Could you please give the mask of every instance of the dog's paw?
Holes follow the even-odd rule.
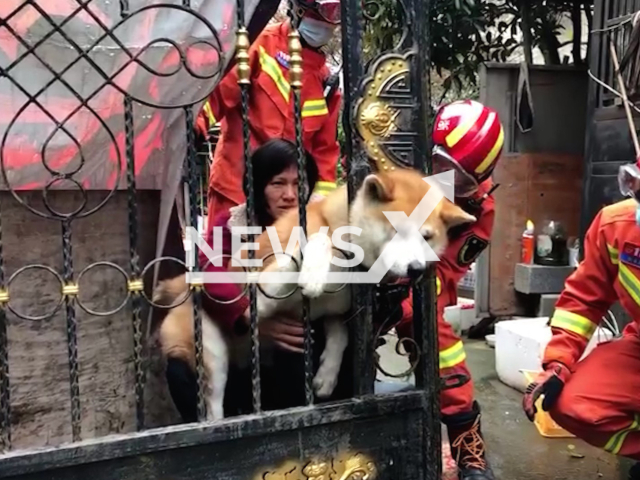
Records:
[[[207,410],[206,421],[211,422],[216,422],[220,421],[224,419],[224,410],[222,405],[211,405],[211,404],[207,406]]]
[[[310,298],[319,298],[324,292],[324,287],[328,282],[331,269],[332,253],[332,242],[326,234],[317,234],[311,236],[305,250],[298,284],[301,289],[304,296]]]
[[[299,285],[302,290],[302,293],[305,297],[313,299],[320,297],[324,292],[324,287],[327,283],[328,277],[328,272],[321,271],[311,272],[305,272],[301,277]]]
[[[321,364],[316,375],[313,380],[313,386],[318,398],[327,398],[332,395],[337,385],[339,375],[340,365],[329,361],[323,361]]]

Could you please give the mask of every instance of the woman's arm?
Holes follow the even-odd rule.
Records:
[[[203,297],[203,306],[209,315],[216,319],[222,327],[232,331],[237,326],[236,322],[243,316],[249,305],[249,297],[242,293],[246,285],[230,282],[228,283],[205,283],[204,287],[206,293]],[[228,262],[231,251],[231,233],[226,225],[230,215],[226,213],[221,215],[214,221],[214,225],[207,233],[207,244],[215,251],[213,228],[222,229],[222,252],[225,256],[220,266],[214,265],[201,250],[198,252],[200,268],[207,273],[216,273],[224,276],[228,271]]]

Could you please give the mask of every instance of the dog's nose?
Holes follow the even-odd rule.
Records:
[[[413,280],[415,280],[419,278],[424,272],[426,268],[422,263],[417,261],[414,261],[409,264],[408,269],[408,277]]]

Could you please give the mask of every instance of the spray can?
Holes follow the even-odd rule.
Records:
[[[534,257],[535,242],[534,235],[534,225],[531,220],[527,220],[526,227],[522,235],[521,242],[522,242],[521,259],[521,263],[528,264],[532,264]]]

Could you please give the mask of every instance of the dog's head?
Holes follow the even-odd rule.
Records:
[[[432,187],[423,180],[423,176],[416,170],[400,169],[388,173],[374,174],[368,176],[359,190],[351,210],[351,225],[361,228],[361,235],[352,237],[351,242],[360,246],[364,252],[363,266],[368,269],[379,259],[390,277],[401,278],[415,278],[421,275],[433,260],[433,252],[439,259],[448,245],[447,231],[451,228],[462,224],[475,222],[477,219],[444,197],[437,201],[438,195],[428,195]],[[384,212],[391,213],[393,225]],[[436,202],[428,201],[432,198],[436,198]]]

